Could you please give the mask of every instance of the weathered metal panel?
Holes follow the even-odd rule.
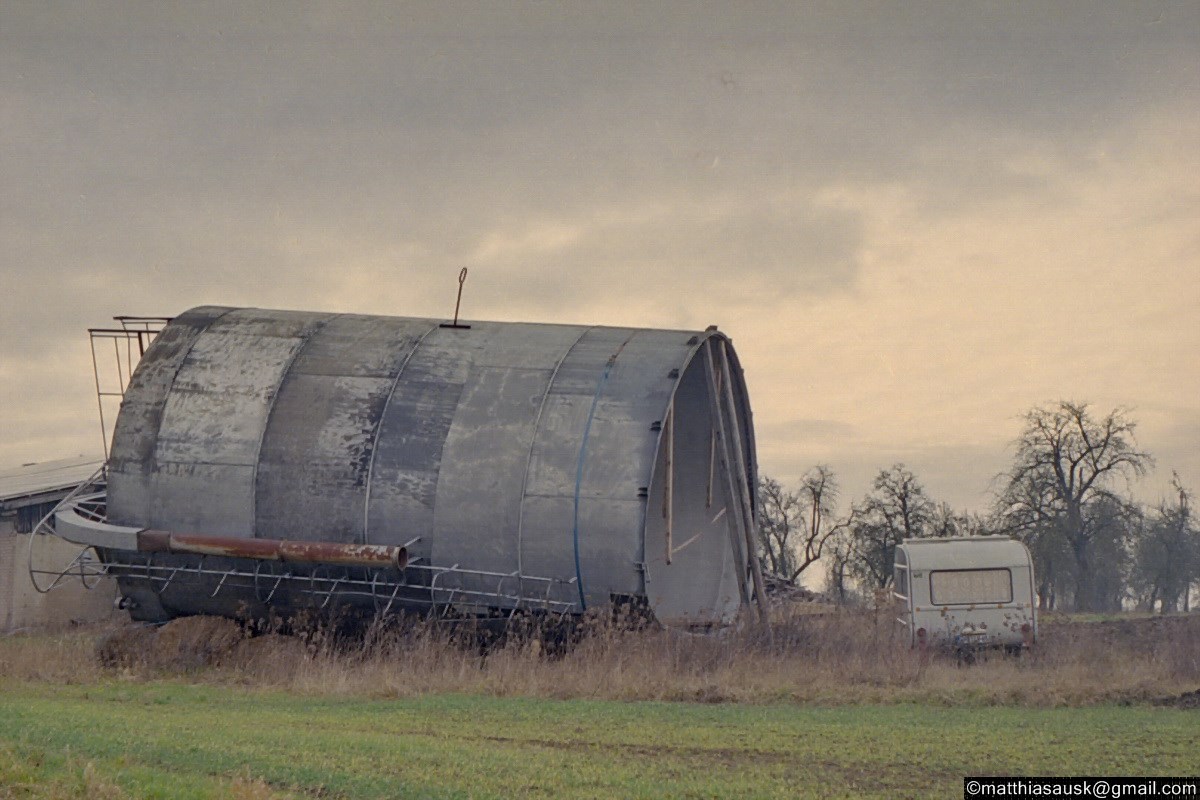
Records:
[[[322,375],[298,375],[293,372],[287,377],[274,406],[264,439],[257,472],[256,499],[256,534],[266,538],[362,542],[364,537],[364,505],[367,493],[367,479],[375,431],[392,382],[383,378],[337,377]]]
[[[329,320],[311,337],[292,365],[290,372],[309,375],[316,375],[395,379],[399,368],[415,343],[437,321],[431,320],[347,314],[341,314]]]
[[[223,314],[195,341],[180,367],[164,407],[155,454],[159,474],[155,478],[156,497],[150,512],[154,527],[242,536],[255,536],[254,479],[269,413],[288,368],[308,338],[329,316],[288,312],[276,315],[256,309],[242,309]]]
[[[257,535],[270,538],[364,542],[366,535],[365,507],[374,449],[383,412],[399,371],[411,349],[428,328],[429,322],[373,317],[341,316],[331,319],[314,333],[291,363],[274,403],[259,453],[256,493]]]
[[[638,497],[638,491],[652,482],[654,454],[660,434],[651,426],[662,421],[689,348],[687,341],[692,334],[661,331],[638,331],[625,340],[597,394],[594,413],[586,444],[587,452],[576,493],[578,498],[577,544],[585,601],[590,605],[606,601],[606,593],[644,594],[643,547],[645,516],[648,499]]]
[[[608,494],[621,488],[595,485],[595,470],[587,471],[594,457],[596,431],[595,415],[609,379],[604,376],[610,360],[621,353],[622,347],[635,333],[634,329],[594,328],[582,332],[558,365],[552,385],[548,388],[536,437],[532,445],[521,511],[520,551],[522,572],[535,575],[545,574],[578,580],[576,558],[586,552],[588,536],[595,534],[594,511],[588,507],[589,493]],[[606,567],[602,579],[606,601],[608,591],[625,591],[638,580],[632,557],[624,557]],[[606,531],[620,527],[620,521],[614,517],[601,524]],[[626,485],[626,496],[637,501],[637,484]],[[598,513],[605,516],[616,510],[602,505]],[[578,603],[578,586],[571,600]],[[645,435],[654,437],[646,423]]]
[[[254,337],[238,333],[212,333],[198,340],[185,360],[165,406],[155,454],[159,461],[255,465],[267,417],[278,386],[288,365],[302,343],[303,339]]]
[[[267,311],[199,309],[181,316],[180,331],[168,324],[159,353],[138,372],[114,448],[120,490],[109,496],[113,521],[179,532],[328,544],[408,545],[412,590],[458,605],[506,608],[543,598],[582,607],[609,602],[611,595],[645,595],[650,575],[653,605],[682,619],[725,619],[738,603],[738,564],[724,523],[708,518],[710,395],[702,368],[691,362],[699,341],[716,334],[615,328],[473,322],[469,328],[445,328],[430,320]],[[676,390],[686,382],[690,386],[676,463],[689,462],[677,474],[680,537],[699,530],[674,564],[647,550],[647,535],[664,548],[661,519],[647,516],[661,507],[661,426]],[[737,413],[748,424],[749,411],[737,369]],[[188,596],[173,589],[164,609],[188,609]],[[753,438],[746,423],[745,443],[752,471]],[[724,503],[720,481],[713,497]]]
[[[646,571],[646,597],[664,623],[684,622],[690,617],[725,618],[742,603],[738,556],[731,545],[731,533],[741,536],[740,528],[730,526],[737,507],[729,504],[726,481],[715,463],[716,443],[710,422],[710,401],[704,370],[686,370],[676,387],[672,403],[673,425],[680,431],[693,430],[701,435],[673,436],[673,494],[668,498],[665,484],[666,450],[660,447],[648,494],[644,540]],[[666,506],[671,499],[673,536],[665,536]],[[696,574],[708,575],[710,580],[695,581]]]
[[[471,329],[465,332],[470,339],[482,339],[484,344],[475,360],[475,364],[480,367],[511,367],[552,369],[588,328],[565,325],[546,325],[523,323],[504,323],[484,322],[473,324]]]
[[[478,569],[509,572],[519,569],[518,514],[529,444],[533,436],[534,412],[548,381],[550,370],[483,367],[474,369],[466,385],[445,445],[437,488],[432,559],[435,566],[474,563]]]
[[[601,382],[607,362],[612,358],[619,355],[625,344],[637,331],[629,328],[595,327],[586,332],[572,348],[566,360],[562,363],[551,390],[551,394],[581,395],[592,398]]]
[[[587,425],[593,398],[589,395],[552,394],[548,395],[531,455],[524,497],[552,496],[573,497],[583,433]]]
[[[486,323],[470,330],[471,337],[483,337],[486,343],[470,369],[446,440],[438,482],[432,560],[436,567],[470,563],[480,570],[511,573],[522,571],[520,535],[521,501],[530,449],[535,439],[538,415],[554,371],[586,329],[567,326],[544,326]],[[460,585],[452,576],[444,582],[449,589]]]
[[[108,495],[115,514],[128,513],[132,518],[145,519],[149,518],[152,493],[152,473],[156,465],[155,452],[164,408],[177,373],[195,341],[214,321],[233,309],[227,307],[207,306],[193,309],[177,317],[156,338],[141,359],[127,389],[116,424],[108,464]]]
[[[192,462],[180,463],[159,460],[156,465],[150,488],[152,499],[149,516],[144,519],[130,519],[130,515],[123,511],[112,518],[123,520],[122,524],[130,524],[161,529],[202,532],[220,535],[249,537],[253,535],[254,465],[213,464]]]
[[[381,421],[373,462],[367,514],[367,541],[373,543],[402,544],[417,539],[410,547],[410,557],[428,565],[433,545],[434,511],[443,447],[456,411],[469,368],[483,343],[473,339],[464,339],[458,330],[441,328],[433,322],[409,354],[389,399]]]
[[[583,587],[587,607],[609,603],[612,594],[638,595],[643,593],[641,570],[641,521],[646,502],[632,494],[626,499],[609,497],[602,500],[582,501],[579,507],[579,536],[578,545],[580,570],[578,576]]]
[[[575,578],[575,553],[572,536],[574,504],[572,496],[565,493],[557,496],[527,495],[522,500],[521,561],[523,574],[537,576],[553,576],[568,580]],[[573,590],[570,596],[563,598],[573,603],[578,603],[578,595]]]

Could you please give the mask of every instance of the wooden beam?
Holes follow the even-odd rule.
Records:
[[[732,390],[732,375],[724,341],[719,344],[721,371],[723,378],[725,400],[730,417],[729,433],[732,439],[734,459],[738,477],[736,482],[741,492],[742,505],[745,518],[744,529],[752,577],[761,620],[764,625],[769,625],[769,610],[765,593],[765,584],[753,537],[755,525],[749,480],[750,473],[745,457],[735,399]]]
[[[730,456],[720,399],[720,380],[714,364],[709,338],[704,344],[704,362],[708,383],[707,387],[714,434],[719,445],[716,450],[720,470],[725,478],[726,507],[713,519],[714,524],[721,515],[725,514],[732,548],[737,566],[735,571],[742,600],[748,604],[751,600],[746,574],[747,558],[744,552],[744,534],[742,530],[744,516],[738,508],[740,502],[730,465]],[[733,513],[725,513],[730,507],[734,508]]]

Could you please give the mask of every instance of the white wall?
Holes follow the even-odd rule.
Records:
[[[38,593],[31,583],[27,568],[29,535],[14,533],[9,518],[0,521],[0,633],[8,633],[26,628],[65,625],[74,622],[89,622],[105,619],[114,614],[114,601],[117,595],[115,582],[104,578],[91,590],[86,590],[77,577],[64,580],[60,586],[47,594]],[[35,564],[45,568],[61,569],[71,562],[80,548],[53,537],[40,537],[34,544]],[[53,576],[39,576],[39,584],[45,586],[53,580]]]

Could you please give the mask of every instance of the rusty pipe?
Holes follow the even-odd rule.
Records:
[[[408,562],[407,548],[399,546],[257,539],[177,533],[167,531],[143,530],[137,534],[138,550],[142,552],[191,554],[287,562],[404,569]]]

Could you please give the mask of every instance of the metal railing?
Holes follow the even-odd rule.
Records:
[[[112,318],[122,326],[118,328],[88,328],[104,455],[107,461],[109,446],[108,428],[105,410],[106,400],[109,404],[121,401],[136,366],[154,339],[172,319],[171,317],[148,317],[123,315]],[[112,341],[115,375],[109,374],[102,378],[97,348],[97,342]]]
[[[328,608],[335,599],[369,601],[376,613],[384,615],[404,607],[418,606],[444,613],[452,609],[468,613],[541,611],[558,614],[574,613],[574,601],[552,598],[557,585],[565,595],[573,590],[573,581],[466,569],[410,564],[401,571],[321,566],[297,572],[276,562],[258,561],[251,567],[242,568],[211,564],[212,556],[198,556],[193,564],[158,564],[154,555],[148,554],[139,562],[111,562],[100,564],[98,574],[146,580],[159,597],[172,586],[189,585],[215,599],[225,591],[250,591],[257,602],[268,606],[283,592],[294,602],[297,597],[306,599],[303,605],[321,610]],[[543,584],[541,596],[519,595],[504,591],[504,582],[519,579]],[[485,588],[437,588],[438,580],[448,576],[486,580],[490,585]]]
[[[63,570],[35,566],[34,540],[55,535],[53,519],[57,512],[70,509],[87,520],[106,525],[106,471],[102,468],[60,502],[35,528],[30,537],[28,559],[29,576],[37,592],[46,593],[75,577],[91,589],[101,577],[142,579],[160,596],[171,587],[186,583],[214,598],[227,591],[251,591],[256,600],[267,606],[282,592],[305,599],[305,605],[325,610],[337,599],[369,601],[378,614],[386,614],[400,607],[422,607],[443,613],[453,610],[469,613],[540,611],[558,614],[575,613],[576,595],[575,581],[511,572],[500,572],[420,563],[417,557],[401,569],[322,565],[303,567],[289,563],[203,555],[186,557],[189,564],[163,554],[122,550],[120,559],[101,560],[86,546]],[[40,582],[49,576],[48,586]]]
[[[82,547],[65,568],[51,569],[35,564],[35,542],[45,542],[52,536],[61,541],[54,528],[55,515],[61,510],[73,507],[82,516],[92,521],[103,522],[106,518],[106,495],[107,475],[105,466],[101,466],[92,476],[71,491],[44,517],[35,525],[28,537],[26,559],[28,572],[31,584],[38,593],[45,594],[61,585],[69,577],[78,577],[85,587],[91,589],[104,574],[103,564],[98,561],[91,547]],[[43,587],[38,576],[51,579],[49,584]]]

